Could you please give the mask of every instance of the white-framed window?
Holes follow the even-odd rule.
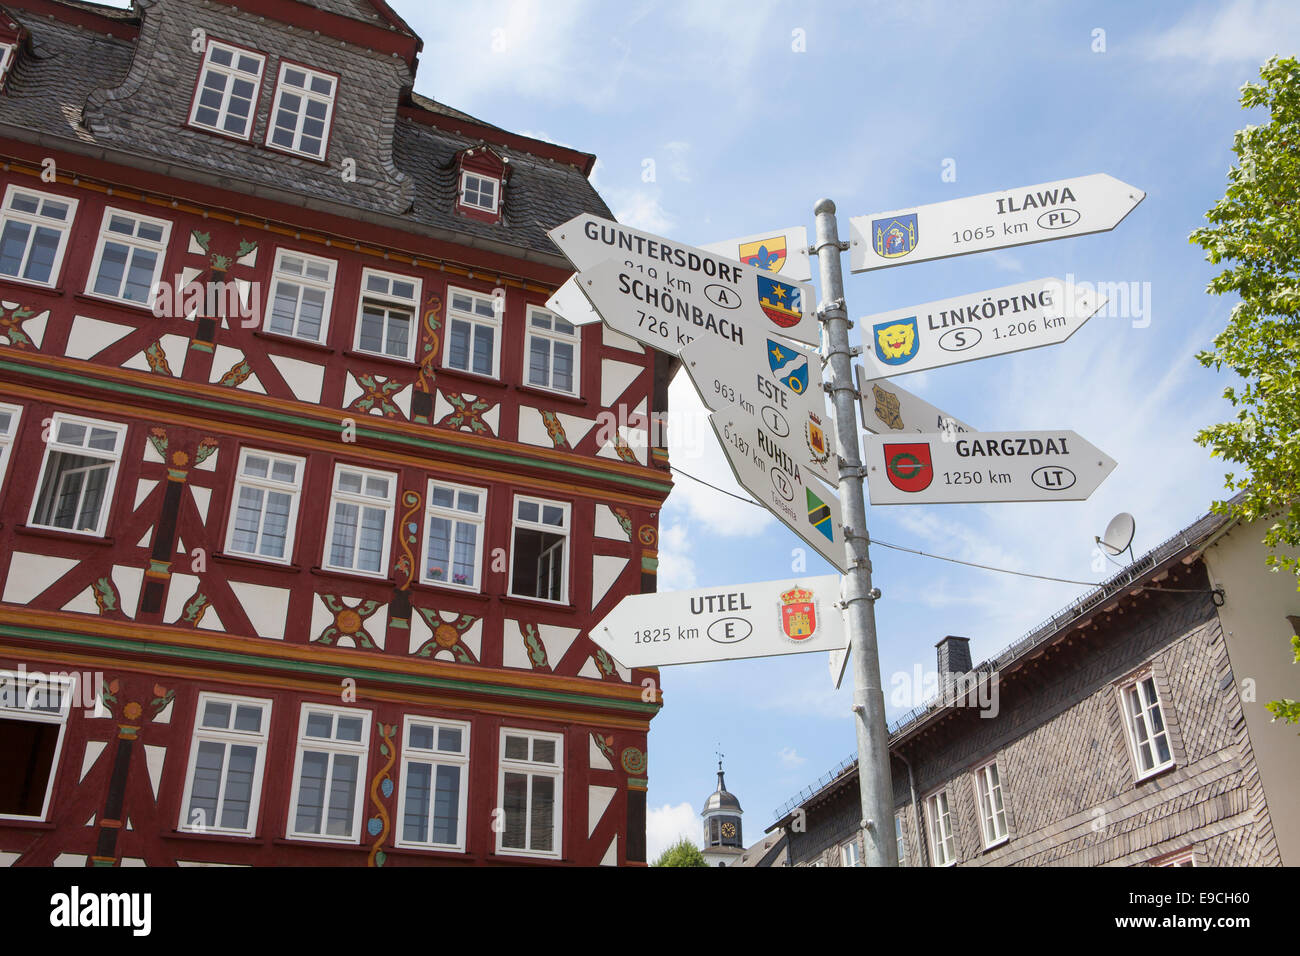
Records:
[[[499,374],[499,352],[501,313],[504,303],[497,297],[481,295],[465,290],[450,287],[446,340],[443,363],[446,368],[497,378]]]
[[[946,790],[942,790],[928,797],[925,804],[929,832],[933,866],[950,866],[956,863],[956,843]]]
[[[278,249],[268,293],[266,330],[316,343],[324,343],[328,332],[337,262],[287,249]]]
[[[558,602],[568,601],[568,571],[567,548],[570,531],[571,504],[523,496],[515,496],[511,546],[510,595],[518,597],[526,597]]]
[[[12,449],[22,411],[20,406],[5,404],[0,404],[0,490],[3,487],[9,461],[12,454]]]
[[[443,585],[477,591],[481,589],[481,570],[487,495],[487,490],[429,480],[426,508],[426,531],[421,578],[426,583]]]
[[[498,194],[499,180],[495,178],[490,178],[478,173],[463,170],[461,180],[460,202],[464,205],[488,212],[496,212],[498,203]]]
[[[396,474],[337,463],[335,470],[326,538],[325,567],[332,569],[384,576],[388,562],[397,478]]]
[[[251,135],[257,99],[265,63],[265,56],[209,38],[189,119],[190,125],[247,140]]]
[[[371,715],[370,711],[307,703],[302,705],[294,774],[294,782],[287,837],[301,839],[359,842],[363,804],[361,788],[365,773]]]
[[[110,207],[105,210],[95,254],[88,278],[86,293],[138,306],[151,307],[154,297],[153,290],[162,271],[171,225],[170,221],[140,216],[126,211]]]
[[[1160,867],[1195,867],[1194,851],[1190,848],[1186,850],[1164,858],[1153,865]]]
[[[416,335],[416,317],[421,285],[420,280],[370,269],[362,269],[362,291],[357,323],[356,350],[413,362]]]
[[[37,491],[28,521],[32,526],[57,529],[98,536],[104,535],[127,429],[126,425],[82,418],[56,413],[52,418]]]
[[[840,846],[841,865],[845,867],[857,867],[862,866],[860,852],[856,840],[852,840]]]
[[[903,818],[901,814],[895,814],[895,825],[898,866],[908,866],[907,858],[905,832]]]
[[[78,200],[30,190],[10,183],[5,193],[3,211],[0,215],[0,276],[52,288],[57,282]]]
[[[464,851],[465,847],[470,725],[466,722],[414,717],[406,717],[401,773],[402,789],[398,816],[401,822],[397,840],[397,846]]]
[[[182,806],[182,816],[178,829],[194,832],[209,832],[252,837],[256,830],[269,731],[271,700],[202,692],[199,696]]]
[[[976,786],[979,804],[982,834],[985,848],[989,848],[1008,840],[1008,830],[999,771],[995,760],[975,770]]]
[[[338,82],[336,77],[296,64],[281,62],[275,100],[267,127],[266,144],[275,148],[318,159],[325,157]]]
[[[497,853],[559,858],[562,854],[563,737],[559,734],[502,728],[500,741],[501,747],[498,806],[503,810],[503,825],[497,835]]]
[[[16,44],[7,42],[5,43],[0,43],[0,85],[7,78],[7,74],[16,57]]]
[[[1157,689],[1152,675],[1148,674],[1120,688],[1120,694],[1131,751],[1139,780],[1172,766],[1174,761]]]
[[[305,459],[246,448],[241,451],[233,495],[233,506],[226,547],[228,553],[285,563],[291,560],[299,498],[305,469]]]
[[[525,383],[531,386],[576,396],[580,389],[580,330],[559,316],[538,307],[529,307],[528,312]]]
[[[0,819],[44,820],[47,816],[70,708],[76,698],[75,679],[70,676],[0,669],[0,754],[4,755],[6,771],[0,775]]]

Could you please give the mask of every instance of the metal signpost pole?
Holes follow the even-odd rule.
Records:
[[[820,310],[832,375],[831,389],[840,460],[839,492],[845,526],[846,558],[849,570],[845,576],[844,603],[854,679],[853,709],[856,719],[862,823],[866,866],[897,866],[897,850],[894,830],[888,824],[893,820],[893,798],[883,691],[881,685],[874,606],[878,593],[872,588],[863,479],[857,424],[857,393],[853,383],[848,314],[845,306],[840,254],[850,247],[839,239],[834,202],[824,198],[815,205],[816,244],[823,297]]]

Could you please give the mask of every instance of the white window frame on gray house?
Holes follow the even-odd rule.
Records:
[[[924,805],[933,867],[954,866],[957,860],[956,838],[953,824],[948,789],[942,788],[925,797]]]
[[[338,77],[297,63],[280,62],[274,101],[267,122],[265,143],[270,148],[319,160],[324,160],[328,148],[339,82]]]
[[[215,132],[246,141],[250,139],[255,123],[262,79],[266,60],[265,55],[214,39],[209,37],[190,111],[188,124],[195,128]],[[231,110],[232,101],[247,105],[247,115]],[[211,123],[199,119],[200,111],[217,114]],[[229,124],[232,117],[243,119],[240,128],[232,128]],[[241,95],[234,95],[238,84],[252,87],[246,92],[241,86]],[[205,93],[211,93],[207,103],[203,102]],[[221,62],[222,56],[229,56],[229,62]]]
[[[241,449],[233,488],[226,541],[227,553],[280,564],[292,564],[299,503],[304,479],[306,459],[247,447]],[[265,537],[267,504],[273,494],[289,498],[284,540],[284,552],[280,555],[262,552]],[[254,497],[257,501],[258,520],[253,550],[241,550],[235,546],[237,530],[249,531],[237,528],[241,502],[247,500],[246,510],[251,510]],[[250,463],[250,458],[267,459],[265,474],[256,474]],[[277,477],[277,466],[292,466],[292,477]],[[250,492],[246,500],[244,491]]]
[[[442,365],[448,369],[498,379],[500,374],[503,298],[485,295],[461,288],[449,287],[447,292],[449,304]],[[478,360],[484,350],[480,346],[487,336],[490,355],[490,367],[484,368]],[[453,349],[459,350],[463,345],[464,361],[458,364]]]
[[[398,476],[394,473],[338,463],[335,467],[322,562],[326,569],[383,578],[387,576]],[[379,528],[377,564],[362,556],[375,553],[374,547],[365,547],[367,531],[374,532],[376,519],[383,525]]]
[[[418,306],[423,281],[415,277],[366,268],[362,270],[361,293],[358,308],[354,347],[357,352],[408,362],[413,362],[418,334]],[[363,333],[368,333],[373,338],[378,322],[378,348],[363,346]],[[395,333],[405,326],[405,349],[399,351],[396,346],[398,337]]]
[[[580,394],[581,331],[558,315],[536,306],[529,306],[527,310],[527,329],[524,359],[525,366],[523,380],[527,386],[576,397]],[[563,386],[563,376],[557,368],[558,360],[567,349],[568,355],[568,386]]]
[[[563,829],[564,737],[560,734],[504,727],[500,730],[500,743],[497,806],[502,809],[502,825],[497,832],[496,849],[497,854],[552,858],[562,858]],[[546,836],[534,829],[540,822],[545,808],[544,797],[537,794],[537,781],[550,780],[552,797]],[[512,813],[507,801],[507,785],[518,787],[522,781],[524,788],[524,803],[522,819]],[[516,836],[510,832],[516,823],[522,823],[523,828],[517,844],[506,842]],[[521,738],[524,742],[524,754],[518,753]],[[546,756],[547,743],[551,745],[549,760]],[[536,845],[550,842],[550,848]]]
[[[301,706],[290,808],[286,828],[286,838],[315,842],[359,843],[368,770],[369,738],[372,714],[367,710],[304,702]],[[320,790],[318,830],[299,829],[299,813],[303,795],[305,762],[309,756],[323,756],[325,760],[323,783]],[[341,793],[336,772],[340,761],[355,760],[355,772],[348,797],[351,803],[350,819],[338,819],[335,802]],[[359,736],[355,738],[343,731],[345,721],[350,728],[356,720],[360,721]],[[329,733],[321,733],[320,721],[328,717]],[[341,823],[347,825],[344,832],[329,832],[332,826]],[[308,733],[314,720],[316,724],[316,732]]]
[[[494,213],[498,210],[501,183],[498,179],[476,172],[464,170],[461,177],[460,200],[462,205],[489,213]]]
[[[1160,773],[1176,764],[1168,724],[1153,672],[1148,669],[1122,683],[1117,689],[1130,752],[1136,777],[1139,781]]]
[[[51,725],[58,727],[48,766],[45,789],[39,814],[0,813],[0,820],[43,821],[47,819],[72,702],[77,699],[76,676],[5,671],[0,673],[0,720]],[[15,772],[10,768],[5,772]]]
[[[402,753],[401,790],[396,841],[396,846],[464,852],[466,845],[466,826],[471,724],[467,722],[407,715],[405,721]],[[443,819],[443,835],[451,839],[439,839],[439,816]],[[420,774],[426,772],[427,786],[420,787]],[[455,823],[449,828],[445,822],[450,811]]]
[[[992,760],[977,768],[974,773],[982,836],[985,849],[989,849],[1009,841],[1009,834],[1001,776],[996,759]]]

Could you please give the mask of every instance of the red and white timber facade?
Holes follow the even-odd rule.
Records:
[[[625,670],[586,635],[623,596],[655,589],[659,510],[672,485],[656,422],[666,407],[668,359],[598,325],[573,327],[543,305],[572,272],[545,232],[580,213],[610,214],[587,180],[594,156],[509,133],[412,92],[421,40],[383,2],[265,0],[251,9],[216,0],[139,0],[128,10],[37,0],[0,8],[0,781],[0,864],[18,866],[644,864],[648,723],[661,706],[657,670]]]

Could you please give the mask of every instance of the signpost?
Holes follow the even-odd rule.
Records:
[[[843,530],[839,501],[834,494],[811,477],[780,443],[774,442],[758,418],[737,410],[710,414],[709,421],[722,446],[737,482],[754,496],[757,501],[771,512],[839,570],[846,571]]]
[[[601,317],[593,308],[579,287],[576,274],[567,279],[553,295],[545,303],[546,308],[572,324],[578,326],[595,323],[601,321]]]
[[[835,442],[820,383],[820,355],[775,337],[748,336],[739,348],[698,339],[681,350],[682,361],[706,407],[712,411],[725,412],[735,409],[746,415],[759,417],[769,436],[777,441],[802,468],[809,469],[833,485],[838,479]]]
[[[835,605],[839,599],[840,579],[837,574],[739,585],[627,596],[590,632],[591,639],[628,668],[739,659],[835,650],[848,645],[842,618]]]
[[[1104,298],[1089,290],[1080,291],[1072,284],[1049,278],[1013,285],[863,317],[864,367],[871,378],[915,372],[1064,342],[1106,303]]]
[[[579,271],[578,282],[587,297],[609,326],[657,350],[673,353],[694,339],[740,342],[744,335],[778,334],[813,346],[820,343],[820,329],[815,317],[814,293],[811,285],[785,279],[739,262],[584,213],[548,233]]]
[[[1116,465],[1115,461],[1071,430],[911,435],[904,436],[872,435],[865,438],[868,486],[872,505],[974,502],[1065,501],[1086,500]]]
[[[855,370],[860,398],[860,409],[863,427],[874,434],[889,434],[899,432],[932,432],[937,431],[949,433],[971,432],[975,429],[919,397],[886,379],[868,379],[863,365],[856,365]]]
[[[850,269],[853,273],[1105,231],[1113,230],[1145,197],[1145,193],[1104,173],[851,218]]]
[[[798,226],[780,230],[776,230],[705,245],[700,248],[725,256],[794,281],[809,281],[811,277],[811,267],[806,227]]]

